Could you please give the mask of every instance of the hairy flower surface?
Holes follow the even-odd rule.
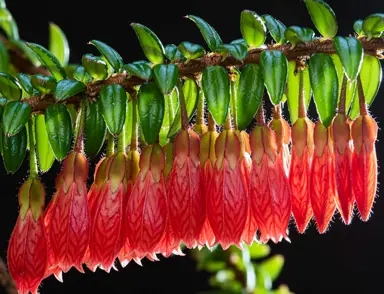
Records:
[[[21,186],[18,196],[20,211],[13,231],[9,242],[7,255],[9,271],[13,280],[14,280],[19,294],[26,294],[30,292],[35,294],[41,281],[45,276],[48,260],[48,253],[44,223],[44,212],[45,192],[44,187],[38,179],[30,178]]]

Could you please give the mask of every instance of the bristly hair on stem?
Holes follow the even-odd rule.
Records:
[[[76,130],[76,137],[75,141],[74,150],[77,152],[82,152],[83,150],[83,140],[84,136],[85,120],[86,114],[87,102],[85,98],[83,98],[81,102],[81,104],[79,112],[80,112],[77,119]]]
[[[28,122],[29,141],[30,149],[29,157],[30,173],[30,177],[33,178],[38,178],[38,168],[36,155],[34,129],[34,117],[32,116]]]
[[[343,78],[341,91],[340,94],[340,99],[338,109],[338,113],[342,115],[345,115],[346,111],[346,95],[347,81],[348,83],[346,75],[344,74]]]

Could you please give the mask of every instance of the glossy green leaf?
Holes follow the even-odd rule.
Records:
[[[178,92],[176,88],[172,91],[172,93],[168,95],[164,95],[165,102],[164,117],[161,128],[160,133],[160,145],[165,146],[168,142],[169,141],[167,136],[173,123],[175,119],[176,114],[178,110]]]
[[[35,126],[36,146],[37,156],[39,167],[42,172],[47,172],[51,167],[54,161],[55,157],[53,153],[52,149],[50,145],[45,122],[45,114],[39,114],[35,116]]]
[[[362,46],[359,40],[353,37],[348,37],[344,38],[344,37],[337,36],[334,40],[334,45],[342,63],[345,71],[346,76],[351,80],[355,80],[359,73],[362,63],[364,54]]]
[[[1,40],[0,42],[0,72],[7,73],[9,68],[9,56],[6,48],[3,42]]]
[[[188,61],[192,59],[196,59],[201,57],[205,55],[205,51],[203,47],[197,44],[194,44],[190,42],[187,41],[181,42],[178,47],[178,48],[187,60]]]
[[[61,80],[56,86],[54,93],[55,98],[59,101],[64,101],[69,98],[78,94],[85,90],[86,87],[84,83],[76,81],[70,80]]]
[[[104,86],[100,92],[99,101],[101,107],[101,111],[109,131],[112,135],[116,136],[120,134],[123,128],[126,116],[127,95],[125,89],[121,86],[117,84]]]
[[[8,9],[0,7],[0,27],[6,34],[9,40],[18,40],[19,38],[19,34],[18,27],[12,15]]]
[[[69,112],[71,118],[72,128],[74,130],[76,126],[76,122],[78,115],[78,113],[76,109],[75,105],[71,104],[66,104],[68,112]]]
[[[6,104],[2,118],[3,126],[3,130],[5,134],[9,136],[13,136],[16,134],[25,126],[29,119],[32,112],[32,110],[28,103],[15,101],[11,101]]]
[[[285,35],[286,26],[281,22],[270,15],[267,14],[262,16],[263,19],[265,23],[270,34],[277,44],[282,44],[286,42]]]
[[[50,104],[46,110],[45,117],[46,129],[48,136],[49,142],[56,159],[61,160],[65,158],[70,149],[72,140],[72,124],[71,117],[66,106],[62,104]]]
[[[229,104],[230,98],[229,83],[229,79],[226,71],[223,67],[219,66],[209,66],[204,70],[202,78],[202,88],[204,92],[204,96],[206,97],[208,109],[212,115],[217,124],[224,124],[228,111]]]
[[[24,41],[20,40],[11,40],[13,41],[9,41],[9,43],[21,51],[26,59],[27,59],[36,67],[40,67],[42,63],[41,62],[39,58],[30,47],[28,47]]]
[[[256,259],[265,257],[269,255],[271,250],[269,246],[264,244],[253,243],[252,246],[249,246],[250,257],[253,259]]]
[[[132,23],[131,25],[135,31],[138,38],[143,51],[149,61],[156,64],[160,64],[164,62],[164,48],[161,42],[157,36],[150,29],[145,26],[136,23]]]
[[[325,127],[329,127],[336,113],[338,94],[338,76],[332,58],[327,54],[319,53],[314,55],[310,58],[309,67],[310,81],[317,110],[320,119]]]
[[[240,23],[240,27],[242,35],[244,39],[250,47],[259,47],[264,44],[266,37],[266,28],[264,23],[261,17],[254,12],[249,10],[245,10],[241,12]]]
[[[230,45],[231,44],[241,44],[245,46],[247,49],[249,46],[244,39],[240,38],[242,39],[238,39],[231,41]]]
[[[140,120],[141,125],[141,129],[145,137],[145,141],[149,144],[154,144],[158,138],[164,116],[164,108],[165,108],[163,95],[157,86],[155,82],[151,82],[141,86],[138,93],[138,112]]]
[[[238,60],[244,60],[247,55],[247,47],[239,43],[240,44],[225,44],[218,46],[216,51],[224,55],[230,54],[232,56]]]
[[[260,64],[263,72],[264,82],[270,98],[273,104],[278,105],[281,101],[286,87],[288,72],[288,63],[287,59],[281,51],[273,50],[271,51],[265,51],[261,54],[260,59]]]
[[[108,75],[108,67],[106,62],[100,57],[95,56],[91,54],[84,54],[82,58],[82,64],[83,66],[92,78],[97,81],[98,80],[104,80]]]
[[[147,81],[152,78],[152,70],[150,66],[148,64],[144,63],[139,63],[133,62],[135,63],[132,63],[124,65],[124,68],[130,75],[135,76]]]
[[[303,42],[308,42],[312,41],[315,35],[314,31],[312,29],[308,28],[304,28],[296,26],[292,26],[288,28],[287,28],[285,32],[285,37],[292,45],[292,47],[295,47],[298,43]]]
[[[122,69],[124,64],[122,58],[117,51],[116,51],[111,47],[103,42],[97,40],[94,40],[90,41],[90,44],[94,45],[98,50],[105,58],[110,65],[111,65],[115,72],[120,72]]]
[[[165,55],[169,60],[173,62],[174,61],[185,59],[183,55],[176,45],[172,44],[170,44],[165,46]]]
[[[367,36],[369,41],[372,37],[379,37],[382,33],[384,30],[384,14],[382,13],[376,13],[367,17],[363,22],[362,27],[364,32]]]
[[[57,81],[61,80],[66,78],[66,74],[64,69],[61,65],[59,61],[52,53],[42,46],[37,44],[27,42],[26,44],[37,56],[43,65],[47,66],[46,67]]]
[[[216,30],[205,21],[201,18],[196,16],[191,15],[185,16],[194,22],[195,22],[199,29],[202,35],[210,50],[214,52],[221,44],[222,46],[222,41],[219,35]]]
[[[313,22],[319,32],[326,38],[333,38],[337,33],[338,27],[335,13],[329,5],[325,1],[321,0],[304,0],[304,1],[311,16]]]
[[[237,112],[237,124],[239,129],[242,130],[246,129],[252,120],[258,109],[261,103],[264,90],[264,84],[263,75],[259,65],[255,64],[247,64],[243,69],[241,73],[239,83],[237,95],[237,104],[236,108]]]
[[[0,93],[9,100],[13,100],[14,101],[20,100],[20,99],[22,95],[22,90],[17,81],[11,76],[5,73],[0,73]]]
[[[370,106],[374,100],[379,90],[382,78],[382,70],[380,62],[376,57],[368,55],[364,55],[363,63],[360,72],[360,76],[364,92],[366,104]],[[350,118],[353,120],[359,115],[360,111],[358,95],[358,91],[356,91],[353,100],[352,108],[350,114]]]
[[[24,126],[19,133],[14,136],[8,136],[2,133],[2,153],[4,166],[8,173],[14,173],[18,170],[22,163],[24,159],[26,154],[27,144],[27,136],[26,129]]]
[[[281,255],[275,255],[262,262],[260,266],[264,269],[263,270],[267,272],[270,277],[272,281],[275,281],[277,279],[281,272],[283,268],[284,264],[284,257]]]
[[[56,81],[52,76],[46,76],[42,74],[36,74],[31,77],[31,82],[33,87],[43,94],[48,94],[52,92],[56,87],[57,82]]]
[[[199,93],[199,89],[196,83],[193,79],[186,79],[183,86],[183,92],[186,105],[186,110],[188,115],[188,119],[191,120],[196,109],[198,101]],[[171,138],[178,133],[181,128],[181,111],[180,107],[177,107],[177,111],[174,119],[170,129],[167,136],[169,138]]]
[[[297,120],[298,116],[299,91],[299,74],[296,73],[296,61],[289,61],[288,66],[288,79],[286,91],[291,124],[293,124]],[[309,105],[311,96],[311,87],[310,83],[309,72],[307,68],[303,72],[304,89],[305,105],[307,110]]]
[[[69,64],[64,68],[65,70],[67,75],[67,79],[73,80],[75,79],[74,77],[74,73],[79,66],[78,64]]]
[[[364,35],[363,26],[363,20],[360,19],[356,21],[355,22],[353,27],[355,32],[360,36]]]
[[[78,81],[83,83],[86,84],[90,83],[92,81],[92,77],[91,76],[86,70],[83,66],[78,66],[75,70],[73,74],[75,80],[76,79]]]
[[[60,27],[53,23],[50,23],[49,30],[50,34],[49,41],[49,50],[57,59],[63,67],[67,66],[68,64],[70,51],[67,39],[64,33],[61,29]]]
[[[94,103],[88,102],[86,113],[85,124],[85,133],[84,146],[86,155],[92,158],[96,157],[100,151],[104,143],[107,131],[106,124],[102,115],[99,103]]]
[[[25,93],[24,95],[23,93],[23,97],[26,96],[34,96],[39,94],[39,92],[35,89],[33,87],[31,82],[31,78],[27,75],[22,73],[17,73],[19,74],[16,74],[17,81],[18,81]]]
[[[153,71],[155,81],[162,92],[163,94],[167,94],[171,93],[174,88],[179,77],[179,70],[177,66],[178,65],[172,64],[159,64],[154,66]]]

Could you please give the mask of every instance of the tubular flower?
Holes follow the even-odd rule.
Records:
[[[88,174],[88,164],[84,154],[77,152],[73,152],[68,155],[64,161],[61,173],[62,179],[62,183],[56,193],[56,196],[51,200],[52,204],[51,209],[48,229],[51,249],[53,251],[58,266],[62,271],[66,272],[73,266],[83,273],[82,264],[83,258],[89,242],[90,232],[90,218],[87,194],[86,182]]]
[[[172,170],[168,180],[167,191],[168,200],[169,218],[173,232],[176,238],[182,240],[188,249],[197,246],[197,241],[206,217],[206,210],[205,199],[201,183],[202,174],[201,173],[199,157],[200,147],[199,148],[200,141],[198,136],[193,130],[181,130],[175,138],[174,147],[174,157]]]
[[[41,281],[44,277],[47,268],[48,256],[45,230],[44,223],[43,210],[45,199],[45,192],[44,187],[38,179],[30,178],[21,186],[18,196],[20,210],[15,227],[11,236],[8,248],[8,264],[11,277],[15,282],[19,294],[37,293],[37,289]]]
[[[336,204],[345,224],[349,224],[351,222],[352,218],[354,202],[355,201],[352,188],[351,159],[350,130],[350,124],[344,114],[337,114],[333,122],[332,131],[334,144],[335,162],[335,176],[337,192]]]
[[[310,189],[311,203],[318,230],[321,234],[325,232],[334,214],[336,206],[336,188],[335,175],[334,156],[332,142],[330,139],[330,129],[325,127],[319,120],[314,128],[314,146],[315,146],[313,159],[312,163],[311,174]]]
[[[200,165],[202,168],[202,183],[203,192],[205,196],[206,205],[209,198],[208,190],[211,180],[213,172],[213,167],[216,160],[215,149],[215,144],[216,140],[219,135],[216,131],[212,130],[207,132],[201,137],[200,144]],[[203,226],[198,239],[199,246],[203,246],[205,245],[210,249],[215,243],[215,236],[212,229],[207,216],[206,217]]]
[[[224,250],[233,244],[241,247],[240,241],[247,220],[248,206],[246,181],[242,171],[242,161],[245,159],[241,157],[241,143],[239,138],[235,131],[231,130],[224,130],[217,139],[215,145],[216,160],[210,184],[208,188],[207,211],[207,215],[211,226],[216,238],[216,242],[221,244]]]
[[[122,230],[124,207],[127,188],[126,166],[127,162],[126,154],[123,152],[119,152],[108,159],[107,168],[105,172],[107,177],[102,187],[97,195],[95,195],[96,199],[92,206],[91,215],[92,224],[91,225],[91,235],[89,245],[90,254],[89,261],[90,266],[94,271],[98,265],[108,273],[113,266],[114,261],[123,245],[122,238]]]
[[[307,118],[298,118],[292,128],[292,151],[289,179],[292,195],[292,212],[299,232],[303,234],[312,216],[312,210],[310,202],[310,188],[311,164],[313,152],[313,123]]]
[[[366,221],[369,219],[371,210],[374,200],[377,187],[377,161],[375,148],[374,144],[377,138],[378,126],[374,119],[368,115],[362,115],[353,122],[351,132],[354,145],[354,149],[352,153],[352,171],[353,193],[355,196],[357,206],[362,220]]]
[[[175,235],[172,229],[171,222],[167,220],[167,226],[164,234],[163,237],[158,244],[155,250],[155,253],[159,253],[163,255],[164,257],[168,257],[172,254],[183,256],[184,255],[180,247],[180,239],[175,237]]]
[[[148,254],[153,254],[155,251],[164,234],[167,223],[168,212],[167,209],[167,198],[163,173],[165,165],[165,155],[162,147],[158,144],[146,146],[141,155],[140,162],[140,170],[130,198],[128,200],[126,211],[126,230],[130,245],[137,257],[142,258]]]
[[[260,233],[260,241],[265,243],[270,239],[275,243],[279,242],[284,238],[289,240],[287,235],[291,209],[291,191],[281,158],[282,154],[278,152],[278,147],[275,133],[265,124],[256,125],[250,136],[250,140],[252,152],[252,165],[249,186],[249,200],[251,204],[251,213],[259,227]]]

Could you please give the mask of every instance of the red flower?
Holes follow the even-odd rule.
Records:
[[[352,219],[353,208],[355,199],[354,198],[352,187],[352,178],[351,167],[352,169],[351,158],[350,133],[350,124],[345,115],[337,114],[333,122],[332,128],[332,132],[334,144],[335,162],[335,176],[337,192],[336,204],[345,224],[349,224]]]
[[[175,238],[183,241],[187,248],[191,248],[195,247],[200,233],[206,217],[205,199],[201,183],[202,174],[201,173],[199,157],[200,147],[199,148],[200,141],[198,135],[191,130],[181,130],[176,137],[174,144],[174,157],[172,170],[168,180],[167,190],[168,202],[169,218]]]
[[[352,123],[352,136],[354,145],[354,149],[352,155],[352,186],[358,209],[362,220],[366,221],[369,219],[377,188],[377,161],[375,147],[374,145],[377,138],[378,127],[374,119],[368,115],[361,115]]]
[[[46,272],[48,256],[46,238],[43,215],[43,210],[45,199],[45,192],[44,187],[38,179],[30,178],[20,188],[18,197],[20,210],[15,227],[12,233],[8,248],[8,266],[12,278],[15,282],[19,294],[37,293],[37,289]]]
[[[55,197],[51,200],[52,204],[49,223],[48,229],[51,249],[55,255],[57,264],[65,273],[73,266],[77,268],[80,272],[83,272],[82,265],[83,258],[89,242],[90,230],[90,221],[86,182],[88,174],[88,164],[84,155],[77,152],[71,152],[64,161],[62,171],[60,175],[62,178],[62,183],[58,189]]]
[[[310,187],[311,203],[318,230],[321,234],[325,232],[334,214],[336,206],[335,197],[336,199],[336,190],[335,173],[334,156],[332,142],[329,135],[330,129],[326,128],[319,120],[314,128],[314,143],[315,149],[312,163]]]
[[[208,188],[207,211],[207,215],[211,226],[216,238],[216,242],[221,244],[224,250],[233,244],[241,247],[240,241],[246,222],[248,215],[248,205],[246,181],[242,171],[242,161],[245,159],[241,157],[241,143],[235,131],[231,130],[224,130],[217,139],[215,144],[216,160],[210,184]]]
[[[313,123],[307,118],[298,118],[292,128],[292,147],[291,151],[292,155],[291,160],[289,179],[292,195],[292,210],[296,223],[299,232],[303,234],[312,216],[312,210],[310,202],[310,188],[311,166],[313,151]]]
[[[275,243],[279,242],[284,238],[289,240],[287,235],[291,209],[291,195],[290,188],[281,157],[281,153],[278,153],[277,143],[275,134],[270,128],[265,125],[257,125],[254,129],[251,134],[250,140],[252,152],[252,165],[249,186],[249,197],[251,205],[251,213],[259,227],[260,233],[260,241],[265,243],[270,239]]]
[[[137,257],[142,258],[149,254],[153,254],[155,251],[164,234],[166,226],[168,213],[167,208],[167,198],[163,173],[165,165],[165,155],[163,150],[159,144],[154,144],[145,148],[141,155],[140,162],[140,171],[133,189],[131,196],[128,200],[126,211],[126,230],[130,245]]]

